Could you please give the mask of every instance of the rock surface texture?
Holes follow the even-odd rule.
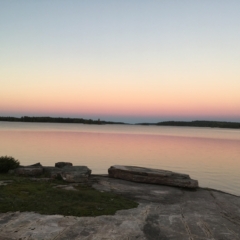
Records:
[[[91,171],[88,167],[84,166],[66,166],[61,169],[62,170],[61,175],[62,179],[68,182],[74,183],[83,182],[87,182],[89,177],[91,173]]]
[[[211,190],[207,190],[199,188],[195,191],[159,185],[147,184],[140,184],[119,179],[110,178],[101,176],[91,176],[91,178],[97,178],[98,182],[94,183],[93,187],[101,191],[111,191],[132,199],[138,202],[139,206],[133,209],[118,211],[114,216],[84,217],[78,217],[54,215],[50,216],[29,212],[20,213],[20,212],[0,214],[0,239],[9,240],[19,239],[38,240],[100,240],[104,239],[121,240],[196,240],[240,240],[240,197],[235,196]]]
[[[84,166],[66,166],[61,168],[55,167],[44,167],[44,172],[47,177],[54,178],[61,178],[64,180],[68,182],[75,183],[87,182],[91,174],[91,170],[88,167]]]
[[[54,179],[59,178],[57,177],[61,177],[60,175],[62,171],[62,169],[57,167],[43,167],[44,169],[44,174],[48,177]]]
[[[56,179],[60,178],[70,183],[87,183],[91,174],[91,171],[88,167],[84,166],[72,166],[72,163],[64,162],[59,162],[54,165],[59,167],[47,167],[43,166],[39,163],[33,165],[27,166],[22,166],[13,170],[10,170],[9,173],[14,174],[19,176],[32,177],[36,177],[45,175],[47,178],[43,179],[45,180],[49,178],[52,179]],[[44,178],[39,178],[39,182],[40,180]],[[37,182],[37,179],[33,179],[36,180]]]
[[[16,175],[29,177],[30,175],[31,177],[40,176],[42,173],[43,175],[43,168],[41,167],[33,167],[27,166],[29,167],[20,167],[16,169],[13,170]]]
[[[55,162],[55,167],[62,168],[66,166],[73,166],[73,164],[69,162],[57,162],[56,164]]]
[[[148,183],[166,185],[173,186],[191,188],[197,188],[198,186],[198,181],[190,178],[189,175],[185,174],[177,173],[169,171],[147,168],[132,166],[126,166],[114,165],[108,169],[109,177],[127,180],[130,181],[144,183]]]
[[[39,163],[37,163],[32,165],[26,166],[21,166],[15,169],[11,170],[9,170],[10,175],[11,174],[14,174],[19,176],[30,177],[35,177],[39,176],[43,174],[43,166]]]

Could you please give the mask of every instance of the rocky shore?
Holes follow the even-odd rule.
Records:
[[[109,177],[114,178],[143,183],[148,183],[180,187],[189,188],[193,189],[198,188],[198,181],[191,179],[189,175],[180,173],[173,172],[165,170],[146,168],[134,166],[127,166],[115,165],[108,168]],[[39,163],[34,164],[29,166],[21,166],[13,170],[10,170],[9,173],[19,176],[30,177],[42,177],[43,175],[47,178],[52,179],[61,179],[67,182],[74,183],[87,182],[90,176],[92,171],[88,167],[84,166],[74,166],[69,162],[57,162],[54,167],[49,167],[43,166]]]
[[[167,186],[156,184],[142,183],[109,177],[108,175],[89,175],[89,181],[93,182],[92,187],[100,191],[113,192],[134,200],[139,203],[139,207],[131,209],[118,211],[114,216],[82,217],[78,217],[55,215],[48,216],[30,212],[12,212],[0,214],[0,239],[10,240],[11,239],[30,239],[34,240],[41,239],[50,239],[54,240],[75,239],[89,240],[98,239],[117,239],[121,240],[128,239],[144,239],[149,240],[153,239],[192,240],[198,239],[207,240],[211,239],[220,240],[235,240],[240,239],[240,197],[208,189],[196,188],[193,190],[188,188]]]

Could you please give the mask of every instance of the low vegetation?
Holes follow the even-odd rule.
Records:
[[[6,185],[0,185],[0,213],[19,211],[23,212],[26,211],[31,211],[43,214],[53,215],[55,214],[77,216],[89,216],[110,215],[114,214],[117,210],[126,209],[137,207],[138,204],[128,199],[110,192],[100,192],[88,186],[77,186],[75,191],[55,188],[55,186],[67,184],[64,181],[56,180],[49,182],[35,182],[27,178],[12,176],[5,174],[0,174],[0,182],[13,181]]]
[[[20,166],[18,165],[20,164],[18,160],[14,159],[13,157],[3,156],[1,157],[0,158],[0,173],[7,173],[9,170],[14,169]]]

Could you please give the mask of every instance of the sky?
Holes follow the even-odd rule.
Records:
[[[130,122],[156,122],[170,120],[205,120],[240,121],[240,0],[180,0],[71,0],[8,0],[0,0],[0,116],[44,116],[75,117]]]

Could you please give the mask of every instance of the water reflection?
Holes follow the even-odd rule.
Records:
[[[33,129],[29,130],[23,129],[17,129],[0,130],[0,155],[9,155],[19,159],[22,164],[32,164],[40,161],[44,165],[52,166],[55,162],[62,161],[69,161],[76,165],[86,165],[93,170],[93,173],[107,173],[107,169],[112,165],[134,165],[171,170],[190,174],[192,178],[199,179],[200,186],[214,188],[240,195],[240,190],[238,189],[240,165],[240,140],[235,136],[229,138],[229,131],[226,140],[223,136],[218,139],[215,137],[210,139],[211,129],[202,129],[202,135],[205,130],[207,137],[194,136],[193,132],[186,132],[191,129],[185,129],[186,137],[176,133],[177,136],[162,134],[151,134],[152,128],[150,132],[144,134],[140,131],[129,134],[124,131],[117,133],[112,130],[106,131],[93,132],[69,131],[64,127],[60,131],[55,129]]]

